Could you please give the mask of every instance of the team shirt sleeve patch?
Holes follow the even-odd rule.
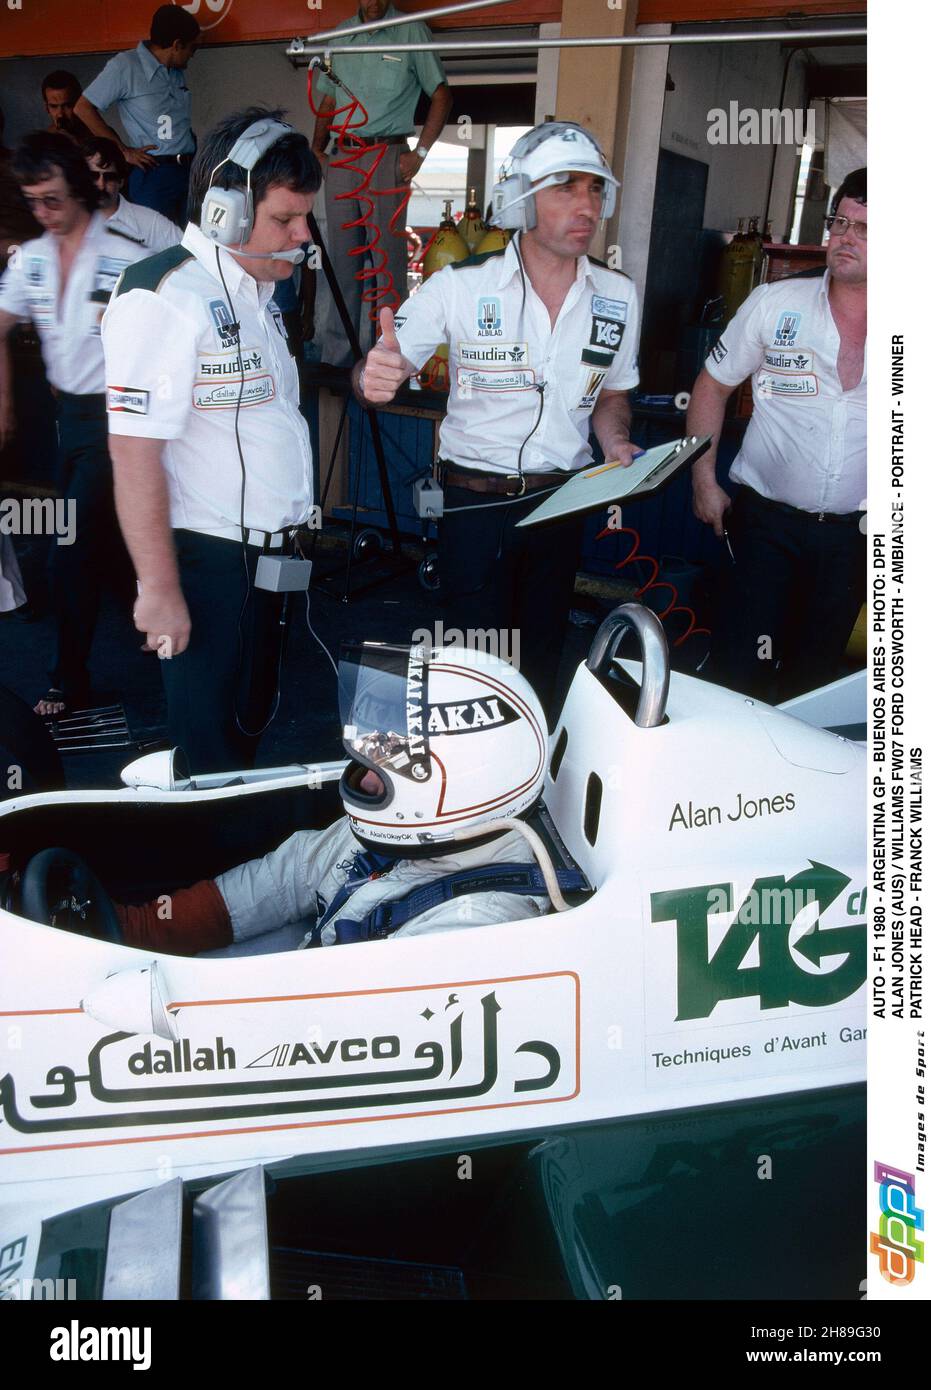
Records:
[[[109,412],[118,413],[129,413],[137,415],[147,415],[149,408],[149,391],[144,389],[118,386],[107,386],[107,408]]]

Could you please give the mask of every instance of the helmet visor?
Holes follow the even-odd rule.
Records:
[[[430,777],[430,756],[427,720],[428,648],[373,643],[347,643],[341,646],[339,666],[340,715],[344,746],[352,758],[377,770],[383,768],[420,783]]]

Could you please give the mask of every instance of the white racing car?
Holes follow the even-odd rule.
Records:
[[[575,676],[549,749],[542,818],[551,857],[581,871],[589,887],[565,912],[402,939],[226,959],[151,954],[120,945],[108,899],[166,892],[268,852],[298,828],[326,826],[339,815],[340,762],[190,778],[174,754],[152,754],[125,769],[123,790],[41,793],[0,804],[3,957],[0,1104],[0,1297],[314,1297],[859,1298],[863,1239],[866,913],[864,683],[854,676],[778,710],[670,670],[662,628],[647,610],[628,604],[606,619]],[[640,662],[614,655],[628,628],[640,636]]]

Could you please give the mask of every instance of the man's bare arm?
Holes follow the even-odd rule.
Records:
[[[334,96],[325,96],[320,104],[319,113],[316,118],[312,142],[312,148],[325,173],[328,161],[324,152],[329,140],[331,117],[336,107],[336,102]]]
[[[592,414],[592,428],[601,447],[607,462],[620,462],[626,467],[632,462],[634,454],[639,452],[638,446],[630,441],[631,408],[628,391],[612,391],[602,389]]]
[[[692,390],[687,416],[686,434],[699,436],[710,435],[712,439],[711,448],[692,466],[693,512],[699,520],[712,526],[719,539],[723,536],[723,517],[731,502],[729,495],[716,482],[716,465],[717,451],[724,420],[727,401],[735,388],[720,383],[703,367]]]
[[[452,105],[453,98],[447,83],[440,83],[433,92],[431,102],[418,144],[429,150],[441,133]],[[402,147],[398,161],[400,175],[403,182],[410,182],[421,166],[423,162],[416,152]]]
[[[144,648],[169,656],[180,655],[188,645],[191,623],[180,585],[175,550],[171,533],[167,481],[161,462],[163,440],[111,434],[109,444],[113,463],[115,503],[120,526],[139,581],[140,593],[134,608],[135,626],[148,637]]]
[[[128,163],[144,169],[155,166],[156,160],[147,152],[159,148],[155,144],[137,148],[127,146],[112,128],[107,125],[98,109],[82,95],[75,104],[75,114],[95,136],[113,141],[123,153]]]

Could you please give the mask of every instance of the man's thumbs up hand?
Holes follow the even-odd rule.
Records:
[[[379,345],[384,348],[395,351],[400,351],[394,324],[394,314],[388,307],[382,307],[379,312],[379,322],[381,333]]]
[[[391,309],[383,306],[378,313],[381,336],[366,357],[363,371],[359,379],[359,386],[365,399],[373,404],[386,403],[392,399],[401,385],[412,375],[414,368],[402,355],[394,325],[394,317]]]

